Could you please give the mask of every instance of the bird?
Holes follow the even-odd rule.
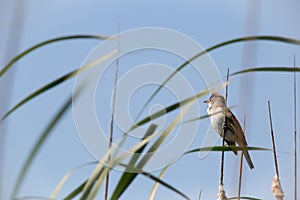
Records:
[[[226,105],[226,102],[224,97],[219,93],[213,93],[208,100],[203,101],[208,104],[207,114],[208,113],[210,119],[211,125],[222,138],[223,136],[223,127],[224,129],[225,137],[224,139],[228,146],[229,145],[236,146],[236,143],[237,144],[242,147],[246,147],[248,145],[247,144],[244,133],[239,122],[235,116],[231,111]],[[250,168],[250,169],[254,169],[254,165],[247,150],[243,150],[243,154]],[[237,155],[237,150],[233,149],[234,154]]]

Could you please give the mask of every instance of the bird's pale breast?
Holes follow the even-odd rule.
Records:
[[[212,113],[211,109],[208,109],[208,114],[210,115],[210,119],[212,127],[216,130],[217,133],[221,135],[222,133],[223,125],[225,121],[225,117],[223,116],[225,116],[221,108],[222,107],[217,107]]]
[[[207,111],[210,116],[210,121],[212,126],[221,137],[222,137],[223,127],[225,120],[225,116],[224,112],[221,107],[218,107],[212,112],[209,106],[209,109]],[[227,131],[225,133],[225,139],[229,141],[235,142],[236,141],[236,137],[235,136],[231,131],[227,129]]]

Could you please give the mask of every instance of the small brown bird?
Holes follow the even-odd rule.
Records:
[[[224,128],[225,138],[225,142],[229,145],[235,146],[237,142],[237,144],[242,147],[246,147],[248,145],[247,144],[244,133],[240,125],[240,124],[234,115],[226,105],[225,100],[225,99],[221,94],[217,93],[213,93],[209,99],[210,100],[206,100],[203,102],[208,104],[208,108],[207,110],[208,114],[210,117],[211,125],[222,138],[223,126]],[[243,154],[251,170],[252,169],[255,168],[254,167],[249,154],[247,150],[243,150]],[[237,150],[233,150],[233,151],[237,156]]]

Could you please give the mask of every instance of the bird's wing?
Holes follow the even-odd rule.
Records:
[[[225,111],[225,125],[236,137],[236,141],[240,147],[241,146],[246,147],[247,145],[247,144],[244,133],[238,121],[232,112],[228,109],[226,110]],[[247,161],[248,164],[250,168],[251,169],[255,168],[254,167],[253,163],[247,150],[244,150],[243,152],[244,156]]]
[[[237,142],[239,146],[247,146],[247,143],[245,138],[244,133],[240,125],[240,124],[237,119],[232,112],[228,109],[226,109],[225,112],[225,124],[226,128],[228,128],[237,138],[236,142]]]

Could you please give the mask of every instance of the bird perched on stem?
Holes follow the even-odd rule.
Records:
[[[213,93],[209,99],[210,100],[205,100],[204,103],[208,103],[208,107],[207,111],[209,116],[210,116],[210,121],[212,126],[221,137],[223,137],[223,129],[224,127],[225,139],[224,137],[225,141],[228,145],[231,145],[236,146],[236,142],[239,146],[244,147],[248,146],[247,145],[247,144],[244,133],[237,119],[234,115],[226,105],[225,99],[221,94],[217,93]],[[243,154],[251,170],[252,169],[255,168],[254,167],[249,154],[247,150],[243,150]],[[237,156],[237,150],[235,149],[233,151]]]

